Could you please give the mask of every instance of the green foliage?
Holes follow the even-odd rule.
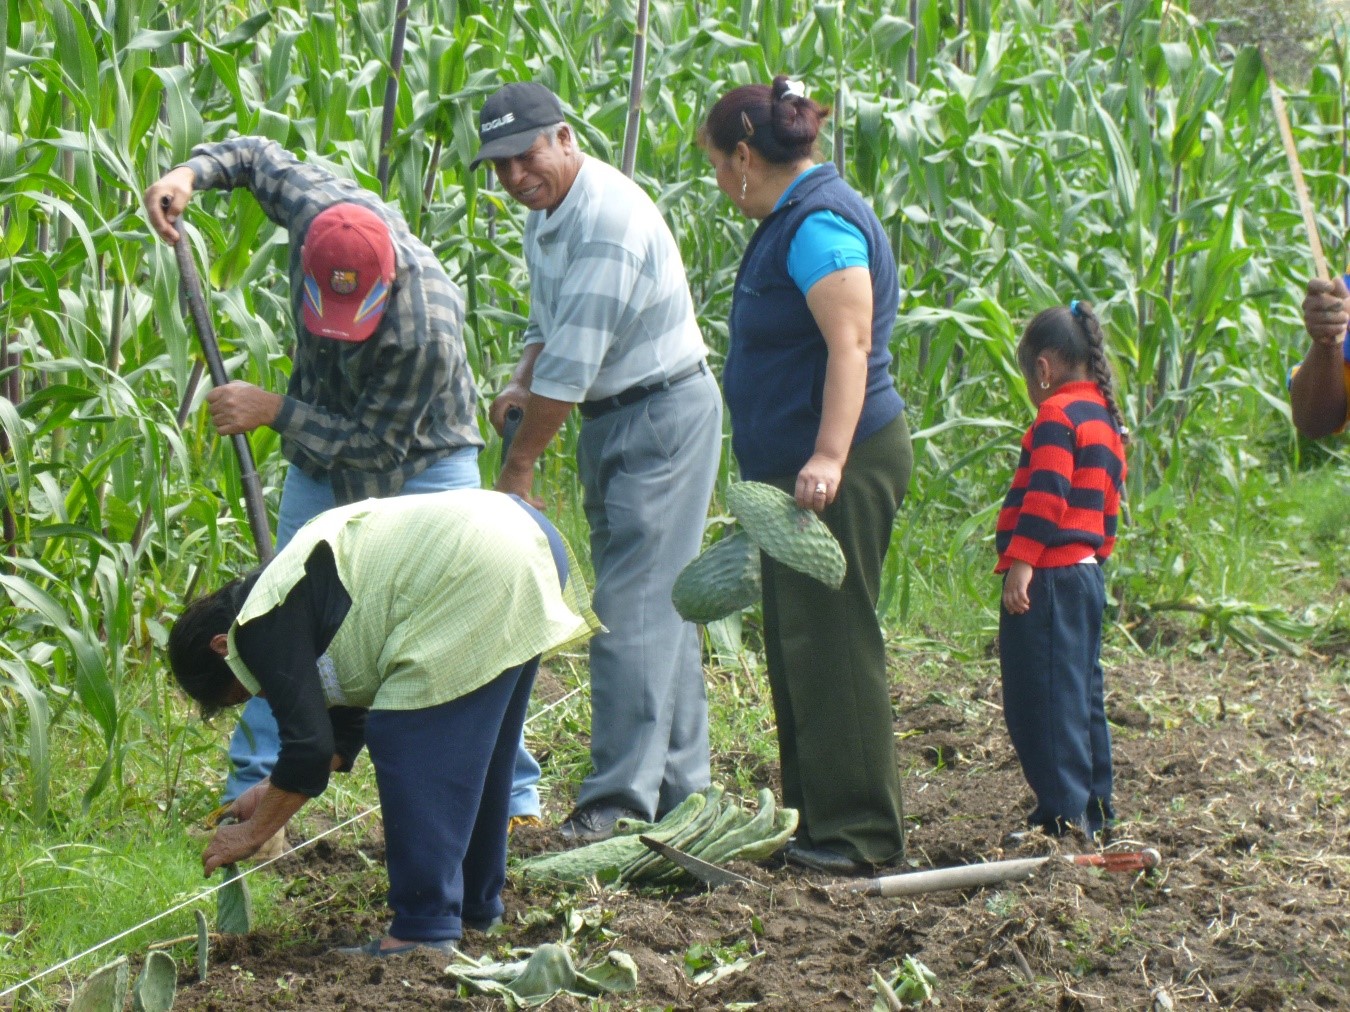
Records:
[[[251,930],[253,923],[253,912],[251,895],[247,881],[239,876],[239,869],[234,865],[226,865],[221,871],[227,876],[227,880],[217,894],[217,913],[216,917],[217,931],[223,934],[246,934]]]
[[[0,961],[0,991],[158,915],[210,886],[202,877],[200,859],[203,842],[177,825],[167,826],[134,809],[115,818],[65,820],[57,831],[9,821],[0,835],[0,922],[3,926],[4,959]],[[195,934],[194,907],[187,907],[138,930],[119,942],[117,950],[97,952],[69,970],[78,980],[118,952],[144,955],[147,946],[164,939]],[[274,877],[258,875],[250,879],[256,900],[266,909],[283,883]],[[208,896],[196,905],[214,919],[214,899]],[[40,989],[62,984],[59,974],[40,983]]]
[[[1345,630],[1343,606],[1311,607],[1341,579],[1347,498],[1335,459],[1314,478],[1289,426],[1283,376],[1303,347],[1298,295],[1311,269],[1255,50],[1235,45],[1196,8],[1163,0],[1083,5],[970,1],[960,22],[948,4],[865,0],[847,5],[757,0],[721,5],[653,2],[635,172],[678,238],[713,365],[722,362],[734,274],[750,227],[717,192],[696,135],[710,104],[729,87],[787,70],[835,108],[821,147],[877,209],[901,268],[902,310],[891,345],[917,453],[914,485],[883,574],[882,607],[895,634],[978,655],[994,624],[991,530],[1030,411],[1012,353],[1020,328],[1038,309],[1076,297],[1092,300],[1103,321],[1132,441],[1127,522],[1111,574],[1118,629],[1138,637],[1170,600],[1282,609],[1298,626]],[[234,456],[204,421],[171,251],[148,234],[139,193],[197,142],[262,133],[374,189],[393,5],[279,3],[22,3],[0,4],[0,699],[0,869],[51,865],[56,895],[90,872],[66,850],[106,826],[161,825],[182,855],[183,824],[212,805],[221,729],[201,728],[166,684],[158,652],[182,599],[249,566],[253,557]],[[524,213],[485,174],[469,174],[477,104],[501,80],[535,76],[559,91],[588,153],[616,161],[626,112],[633,36],[630,4],[508,4],[442,0],[412,7],[391,145],[390,196],[467,292],[469,359],[485,395],[497,390],[514,361],[529,302],[520,244]],[[246,194],[199,194],[187,215],[231,375],[280,391],[288,378],[289,294],[282,239]],[[1350,212],[1342,134],[1347,64],[1342,40],[1327,35],[1290,110],[1329,256],[1345,261]],[[755,674],[755,616],[718,626],[714,741],[740,748],[723,760],[739,777],[766,761],[728,731],[765,743],[767,700]],[[70,920],[0,873],[0,910],[18,925],[7,948],[7,979],[65,947],[50,935],[93,942],[100,927],[125,925],[130,906]],[[575,462],[577,425],[570,422],[541,466],[537,487],[574,547],[587,541]],[[585,708],[560,710],[551,771],[568,780],[584,760]],[[284,466],[274,432],[250,437],[269,500],[275,503]],[[100,871],[159,900],[163,890],[127,870]],[[1230,630],[1278,616],[1226,606]],[[192,881],[192,862],[179,856],[162,875]]]
[[[547,1005],[560,992],[591,1001],[634,990],[638,983],[638,968],[630,955],[618,950],[610,950],[579,969],[568,945],[564,943],[547,943],[528,953],[528,958],[506,962],[495,960],[490,953],[477,959],[456,951],[445,972],[455,981],[465,986],[471,994],[489,994],[502,1001],[509,1010]]]
[[[688,882],[689,873],[649,850],[638,837],[645,835],[715,865],[730,860],[762,861],[782,848],[799,823],[797,810],[778,808],[773,792],[766,788],[759,791],[758,809],[752,816],[725,795],[724,789],[715,785],[703,792],[691,794],[656,824],[619,820],[613,837],[571,850],[531,856],[517,866],[526,877],[575,885],[591,881],[661,885]]]
[[[936,975],[924,964],[912,956],[906,956],[889,980],[874,969],[872,987],[878,996],[873,1008],[879,1012],[888,1012],[892,1009],[923,1006],[933,1001],[934,988],[938,981]]]
[[[147,954],[144,965],[133,989],[133,1012],[169,1012],[173,1005],[177,986],[177,969],[172,956],[161,950],[154,950]]]
[[[97,970],[76,990],[70,1005],[71,1012],[121,1012],[128,991],[129,969],[127,959],[123,956]]]
[[[685,971],[696,986],[701,987],[714,983],[746,968],[752,961],[763,957],[764,951],[755,951],[751,939],[740,938],[729,945],[714,945],[697,943],[689,947],[684,954]]]

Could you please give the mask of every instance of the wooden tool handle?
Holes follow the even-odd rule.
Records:
[[[180,275],[180,284],[192,318],[200,346],[213,382],[218,387],[230,382],[219,349],[204,293],[187,234],[183,231],[174,247]],[[246,512],[259,560],[265,564],[274,556],[274,549],[260,482],[249,442],[244,434],[236,434],[230,437],[238,459]]]
[[[1285,105],[1266,52],[1262,47],[1261,56],[1266,73],[1271,100],[1290,171],[1293,178],[1296,197],[1301,211],[1311,250],[1316,276],[1321,280],[1331,280],[1316,223],[1315,212],[1310,199]]]
[[[853,892],[891,897],[921,894],[943,890],[971,888],[1028,878],[1052,856],[1013,859],[929,870],[842,883],[837,887]],[[1155,867],[1161,862],[1159,852],[1151,848],[1142,851],[1098,853],[1078,855],[1060,855],[1060,859],[1080,865],[1098,867],[1113,872],[1133,872]]]

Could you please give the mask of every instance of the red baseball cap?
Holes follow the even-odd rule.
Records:
[[[308,230],[302,252],[304,325],[313,334],[349,342],[365,341],[373,334],[386,308],[395,276],[395,253],[388,226],[375,212],[356,203],[337,203],[316,215]]]

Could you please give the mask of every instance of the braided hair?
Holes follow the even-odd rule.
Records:
[[[1019,365],[1026,376],[1034,375],[1036,357],[1048,351],[1058,355],[1066,364],[1086,368],[1099,390],[1124,443],[1129,441],[1128,429],[1115,399],[1113,373],[1105,352],[1104,338],[1100,322],[1090,304],[1075,300],[1067,307],[1059,306],[1043,310],[1032,319],[1018,345],[1017,354]]]
[[[733,152],[742,140],[754,148],[771,164],[792,164],[814,156],[818,134],[831,109],[807,97],[800,88],[785,75],[777,75],[771,85],[755,84],[741,86],[728,92],[713,106],[699,132],[699,142],[706,149],[711,147],[725,153]]]

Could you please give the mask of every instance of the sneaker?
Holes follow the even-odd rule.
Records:
[[[645,816],[640,812],[622,805],[603,802],[594,802],[574,809],[560,827],[559,832],[566,839],[587,842],[595,842],[613,837],[616,821],[621,818],[644,820]]]

